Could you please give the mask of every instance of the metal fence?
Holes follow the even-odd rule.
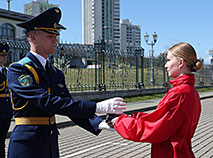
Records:
[[[55,66],[62,70],[65,74],[66,82],[67,86],[70,91],[101,91],[121,89],[137,89],[159,87],[168,86],[168,82],[170,79],[167,74],[164,67],[165,63],[165,55],[163,54],[159,55],[158,57],[154,58],[154,72],[155,73],[151,74],[151,67],[150,69],[151,58],[147,57],[144,57],[144,54],[140,48],[134,50],[130,52],[113,51],[107,48],[107,46],[104,42],[100,42],[93,45],[71,44],[57,43],[56,53],[50,57],[51,63]],[[30,48],[29,43],[25,40],[10,40],[0,39],[0,42],[7,42],[10,47],[10,51],[8,59],[8,65],[12,62],[17,61],[24,57]],[[196,81],[196,85],[213,85],[213,67],[209,65],[205,67],[199,72],[195,73]],[[150,75],[154,75],[155,83],[154,85],[150,83],[151,77]]]

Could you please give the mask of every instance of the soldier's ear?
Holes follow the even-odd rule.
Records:
[[[36,37],[39,33],[35,30],[31,31],[30,31],[26,34],[28,34],[28,38],[29,38],[34,41],[35,39],[36,41]]]
[[[35,42],[37,41],[36,34],[35,33],[31,33],[30,35],[29,33],[29,37],[30,41]]]

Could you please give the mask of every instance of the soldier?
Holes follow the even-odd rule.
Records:
[[[10,125],[12,115],[12,111],[11,104],[9,100],[8,90],[7,79],[7,68],[3,66],[6,64],[7,60],[7,56],[9,48],[8,44],[6,43],[0,43],[0,105],[1,103],[0,108],[0,158],[4,158],[5,156],[5,141]]]
[[[22,60],[10,65],[8,73],[8,83],[16,125],[11,135],[8,152],[8,157],[11,158],[59,158],[58,141],[58,137],[59,133],[55,123],[55,114],[67,116],[75,123],[93,134],[98,135],[103,127],[104,121],[94,113],[113,113],[120,114],[127,107],[122,98],[113,98],[97,103],[80,100],[75,102],[70,95],[65,83],[65,78],[64,73],[49,63],[48,58],[49,55],[55,53],[56,44],[58,41],[57,37],[60,29],[64,29],[66,28],[59,24],[61,16],[61,9],[54,7],[47,10],[41,14],[25,22],[17,24],[18,26],[26,29],[27,34],[30,45],[30,52]]]

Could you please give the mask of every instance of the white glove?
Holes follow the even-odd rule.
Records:
[[[108,99],[97,103],[96,106],[96,113],[102,114],[104,113],[108,113],[121,114],[124,112],[122,111],[126,109],[126,104],[127,103],[123,102],[123,98],[117,97],[109,99]]]
[[[98,129],[102,130],[106,129],[104,130],[114,131],[114,128],[110,127],[108,124],[108,122],[107,124],[105,120],[104,120],[99,124]]]
[[[118,118],[119,117],[114,117],[116,118],[113,118],[110,122],[113,127],[114,127],[114,125],[116,121]]]

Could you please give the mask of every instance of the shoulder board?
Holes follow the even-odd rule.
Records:
[[[18,63],[22,65],[26,64],[32,61],[31,60],[29,57],[24,57],[24,58],[17,62]]]
[[[16,63],[23,65],[27,64],[27,63],[31,62],[31,59],[28,57],[24,57],[24,58],[17,62],[14,62],[9,65],[9,67],[14,64],[18,64]]]
[[[28,64],[28,63],[32,62],[34,65],[35,66],[37,67],[38,66],[34,63],[32,61],[29,57],[24,57],[24,58],[17,62],[17,63],[22,65],[26,67],[30,70],[34,77],[37,84],[39,84],[39,78],[37,73],[33,67]]]

